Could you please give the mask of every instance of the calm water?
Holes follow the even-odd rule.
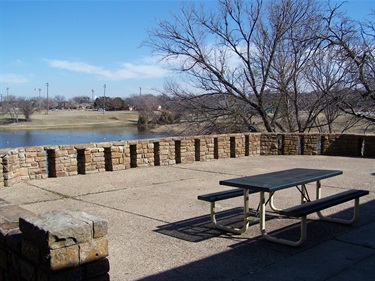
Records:
[[[101,142],[125,140],[129,140],[153,138],[163,137],[163,136],[147,132],[145,133],[140,132],[135,128],[128,128],[124,129],[120,128],[108,128],[106,129],[84,130],[30,130],[8,131],[0,131],[0,148],[9,148],[31,146],[59,145],[76,144],[82,144],[92,142]]]

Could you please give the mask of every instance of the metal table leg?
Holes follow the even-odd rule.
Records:
[[[242,228],[238,228],[220,224],[217,222],[216,215],[215,206],[215,202],[211,202],[211,220],[215,227],[219,229],[227,231],[232,233],[239,234],[246,232],[249,226],[250,219],[249,218],[250,214],[249,213],[249,191],[248,189],[244,189],[244,211],[243,209],[244,215],[243,224]]]

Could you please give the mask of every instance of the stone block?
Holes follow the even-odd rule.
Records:
[[[40,248],[36,245],[27,240],[22,237],[21,250],[22,254],[31,261],[35,263],[36,264],[40,263]]]
[[[91,215],[81,211],[75,211],[69,210],[71,211],[64,211],[68,214],[75,217],[76,218],[84,221],[89,224],[93,231],[92,230],[93,236],[93,238],[99,238],[104,236],[107,234],[108,226],[108,222],[106,219]]]
[[[98,277],[105,275],[109,272],[110,268],[109,260],[106,258],[105,258],[92,262],[88,263],[84,265],[84,275],[86,279],[90,279],[91,281],[91,278]]]
[[[38,217],[20,217],[20,229],[27,239],[41,247],[54,249],[69,246],[75,243],[81,243],[91,241],[92,237],[92,229],[90,225],[83,221],[63,212],[54,211],[43,214]]]
[[[17,230],[18,228],[18,222],[12,222],[4,219],[0,219],[0,243],[5,243],[5,238],[8,234],[10,232],[13,230]]]
[[[67,268],[79,266],[79,249],[78,245],[73,245],[73,246],[55,249],[51,249],[49,255],[44,257],[42,261],[42,263],[52,270],[54,271]]]
[[[99,239],[94,239],[90,242],[83,243],[79,244],[80,252],[79,254],[80,264],[82,264],[94,261],[108,256],[108,243],[107,239],[103,238],[97,238]]]
[[[18,253],[22,252],[21,251],[22,235],[19,229],[16,229],[9,231],[5,237],[5,245],[14,251]]]
[[[83,271],[81,267],[74,267],[68,269],[52,272],[41,270],[40,269],[37,273],[37,281],[82,281],[84,280],[83,275]]]

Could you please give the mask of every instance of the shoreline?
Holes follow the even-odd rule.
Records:
[[[74,129],[97,129],[109,127],[137,127],[138,112],[123,111],[107,112],[104,114],[96,111],[62,110],[60,111],[50,111],[48,115],[42,112],[37,113],[31,117],[31,121],[26,121],[21,117],[19,122],[7,123],[10,118],[11,117],[2,115],[0,126],[0,131],[34,130],[38,130],[67,129],[67,130]]]

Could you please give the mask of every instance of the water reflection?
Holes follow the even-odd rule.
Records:
[[[9,148],[31,146],[59,145],[74,144],[80,144],[92,142],[101,142],[114,141],[127,140],[142,139],[164,137],[159,135],[148,132],[140,132],[135,128],[103,128],[105,129],[85,130],[80,129],[78,130],[29,130],[7,131],[0,131],[0,148]]]

